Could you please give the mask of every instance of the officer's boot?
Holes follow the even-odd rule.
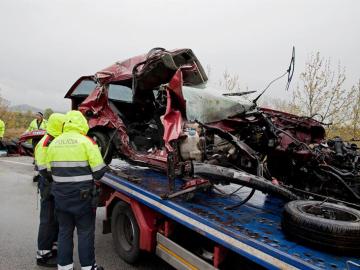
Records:
[[[43,252],[39,251],[37,253],[36,259],[37,265],[45,267],[57,267],[57,256],[55,255],[50,251],[43,254],[41,253]]]
[[[93,266],[92,266],[91,270],[103,270],[105,269],[101,266],[97,266],[96,264]]]

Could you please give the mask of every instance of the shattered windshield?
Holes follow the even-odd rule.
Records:
[[[87,96],[96,88],[97,84],[93,80],[89,79],[85,79],[81,81],[76,88],[72,93],[71,96]]]
[[[186,112],[188,120],[197,120],[203,123],[209,123],[225,119],[232,116],[242,113],[248,110],[253,105],[251,102],[241,99],[236,100],[232,98],[223,96],[217,89],[208,87],[200,88],[191,87],[183,86],[182,91],[184,97],[186,101]]]

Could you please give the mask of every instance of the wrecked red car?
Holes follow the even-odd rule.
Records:
[[[179,49],[171,52],[158,47],[147,53],[115,64],[90,76],[84,76],[77,80],[64,97],[72,99],[72,108],[80,110],[88,119],[90,128],[89,135],[97,141],[106,162],[109,163],[113,157],[119,157],[131,162],[151,167],[166,172],[168,176],[171,190],[174,186],[175,176],[184,179],[205,179],[213,184],[223,184],[234,183],[292,200],[301,198],[340,203],[356,208],[360,208],[360,151],[356,145],[345,142],[340,138],[326,139],[324,127],[317,121],[308,117],[295,116],[287,113],[259,107],[253,102],[244,99],[224,96],[217,90],[207,85],[207,75],[191,49]],[[330,211],[330,219],[360,220],[359,216],[349,213],[343,214],[340,209],[327,206],[314,215],[324,215]],[[313,206],[300,211],[314,212]]]
[[[12,155],[33,156],[34,152],[33,145],[27,141],[34,139],[39,141],[46,133],[46,131],[44,130],[33,130],[35,131],[26,132],[19,137],[21,138],[17,138],[9,140],[3,140],[0,144],[0,150],[1,150],[5,151],[6,155]]]

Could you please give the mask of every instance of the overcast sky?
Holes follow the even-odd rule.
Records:
[[[360,79],[360,1],[300,0],[265,1],[265,0],[234,1],[188,0],[106,0],[100,1],[78,0],[0,0],[0,94],[10,101],[12,105],[25,103],[42,108],[50,107],[62,111],[69,109],[70,103],[62,98],[74,81],[82,75],[90,75],[116,61],[147,52],[153,47],[176,48],[192,48],[204,67],[210,65],[212,69],[211,79],[216,82],[226,68],[230,73],[239,75],[242,85],[250,90],[261,90],[274,78],[284,72],[289,64],[292,46],[296,46],[296,71],[290,91],[295,87],[308,55],[319,50],[323,56],[330,57],[335,64],[339,60],[346,69],[348,88]],[[268,91],[276,97],[284,97],[290,93],[284,91],[285,81],[279,81]]]

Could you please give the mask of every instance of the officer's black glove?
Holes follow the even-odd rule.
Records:
[[[100,180],[106,172],[110,170],[110,169],[107,165],[105,166],[100,170],[97,171],[93,173],[93,178],[96,180]]]

